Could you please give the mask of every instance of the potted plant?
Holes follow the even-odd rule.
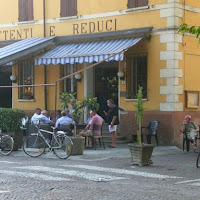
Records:
[[[23,141],[23,131],[21,130],[22,124],[21,118],[25,117],[25,113],[24,110],[8,108],[0,108],[0,129],[1,129],[3,134],[7,134],[12,136],[14,140],[14,146],[13,150],[15,151],[22,147]]]
[[[135,106],[136,108],[136,120],[138,125],[137,136],[137,144],[133,144],[133,143],[128,144],[131,154],[132,160],[132,164],[136,164],[141,166],[146,165],[148,165],[152,163],[151,158],[154,146],[150,144],[144,144],[141,142],[142,132],[142,125],[143,119],[144,113],[143,115],[144,110],[143,101],[142,87],[139,87],[139,89],[137,95],[137,102]]]
[[[87,108],[87,110],[91,110],[95,109],[97,110],[99,109],[99,105],[97,102],[97,98],[93,98],[85,97],[82,99],[78,101],[75,97],[76,93],[71,94],[69,93],[62,93],[60,97],[60,100],[62,104],[62,108],[64,109],[69,108],[69,104],[71,106],[73,106],[72,118],[75,123],[74,126],[74,130],[73,137],[71,138],[73,142],[73,150],[72,155],[82,155],[83,153],[85,142],[85,138],[78,135],[77,134],[77,125],[79,121],[81,116],[83,115],[85,108]],[[72,99],[73,101],[73,105],[71,105]]]

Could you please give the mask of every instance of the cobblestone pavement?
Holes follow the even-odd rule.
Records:
[[[14,199],[25,200],[58,200],[62,199],[71,200],[83,200],[87,199],[94,200],[146,200],[144,199],[153,200],[179,200],[200,199],[200,193],[199,189],[200,183],[200,170],[195,165],[197,154],[190,152],[183,152],[174,148],[170,149],[163,149],[155,151],[152,158],[154,163],[153,165],[144,167],[134,166],[131,165],[130,154],[128,148],[121,148],[109,150],[85,150],[84,156],[72,156],[66,160],[61,160],[57,158],[52,154],[47,154],[39,158],[31,158],[27,156],[22,152],[14,152],[9,156],[0,156],[0,200]]]

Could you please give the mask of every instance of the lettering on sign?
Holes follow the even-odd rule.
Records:
[[[74,35],[81,34],[88,34],[98,32],[115,31],[117,30],[117,19],[111,19],[109,20],[103,21],[91,22],[79,23],[73,24],[73,33]]]
[[[27,38],[32,37],[33,37],[33,32],[32,28],[25,28],[27,29],[11,30],[1,30],[0,33],[0,40],[18,40]]]

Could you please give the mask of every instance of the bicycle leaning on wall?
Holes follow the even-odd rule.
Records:
[[[3,155],[8,155],[12,152],[14,144],[13,138],[11,136],[2,134],[2,132],[0,129],[0,153]]]
[[[35,125],[38,131],[37,133],[33,133],[29,136],[26,137],[23,143],[23,149],[26,154],[32,157],[37,157],[43,154],[44,153],[46,148],[47,148],[51,151],[50,152],[54,151],[57,157],[61,159],[65,159],[69,157],[71,155],[73,147],[73,144],[71,140],[66,134],[65,132],[61,131],[55,132],[55,127],[53,132],[45,130],[39,128],[39,125]],[[44,132],[52,135],[52,139],[51,140],[47,139],[43,136],[42,132]]]

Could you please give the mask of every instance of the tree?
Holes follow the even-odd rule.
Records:
[[[187,24],[183,23],[182,25],[181,23],[179,30],[178,28],[178,33],[183,33],[181,34],[188,33],[194,35],[197,39],[198,37],[199,43],[200,41],[200,25],[199,27],[193,26],[188,26]]]

